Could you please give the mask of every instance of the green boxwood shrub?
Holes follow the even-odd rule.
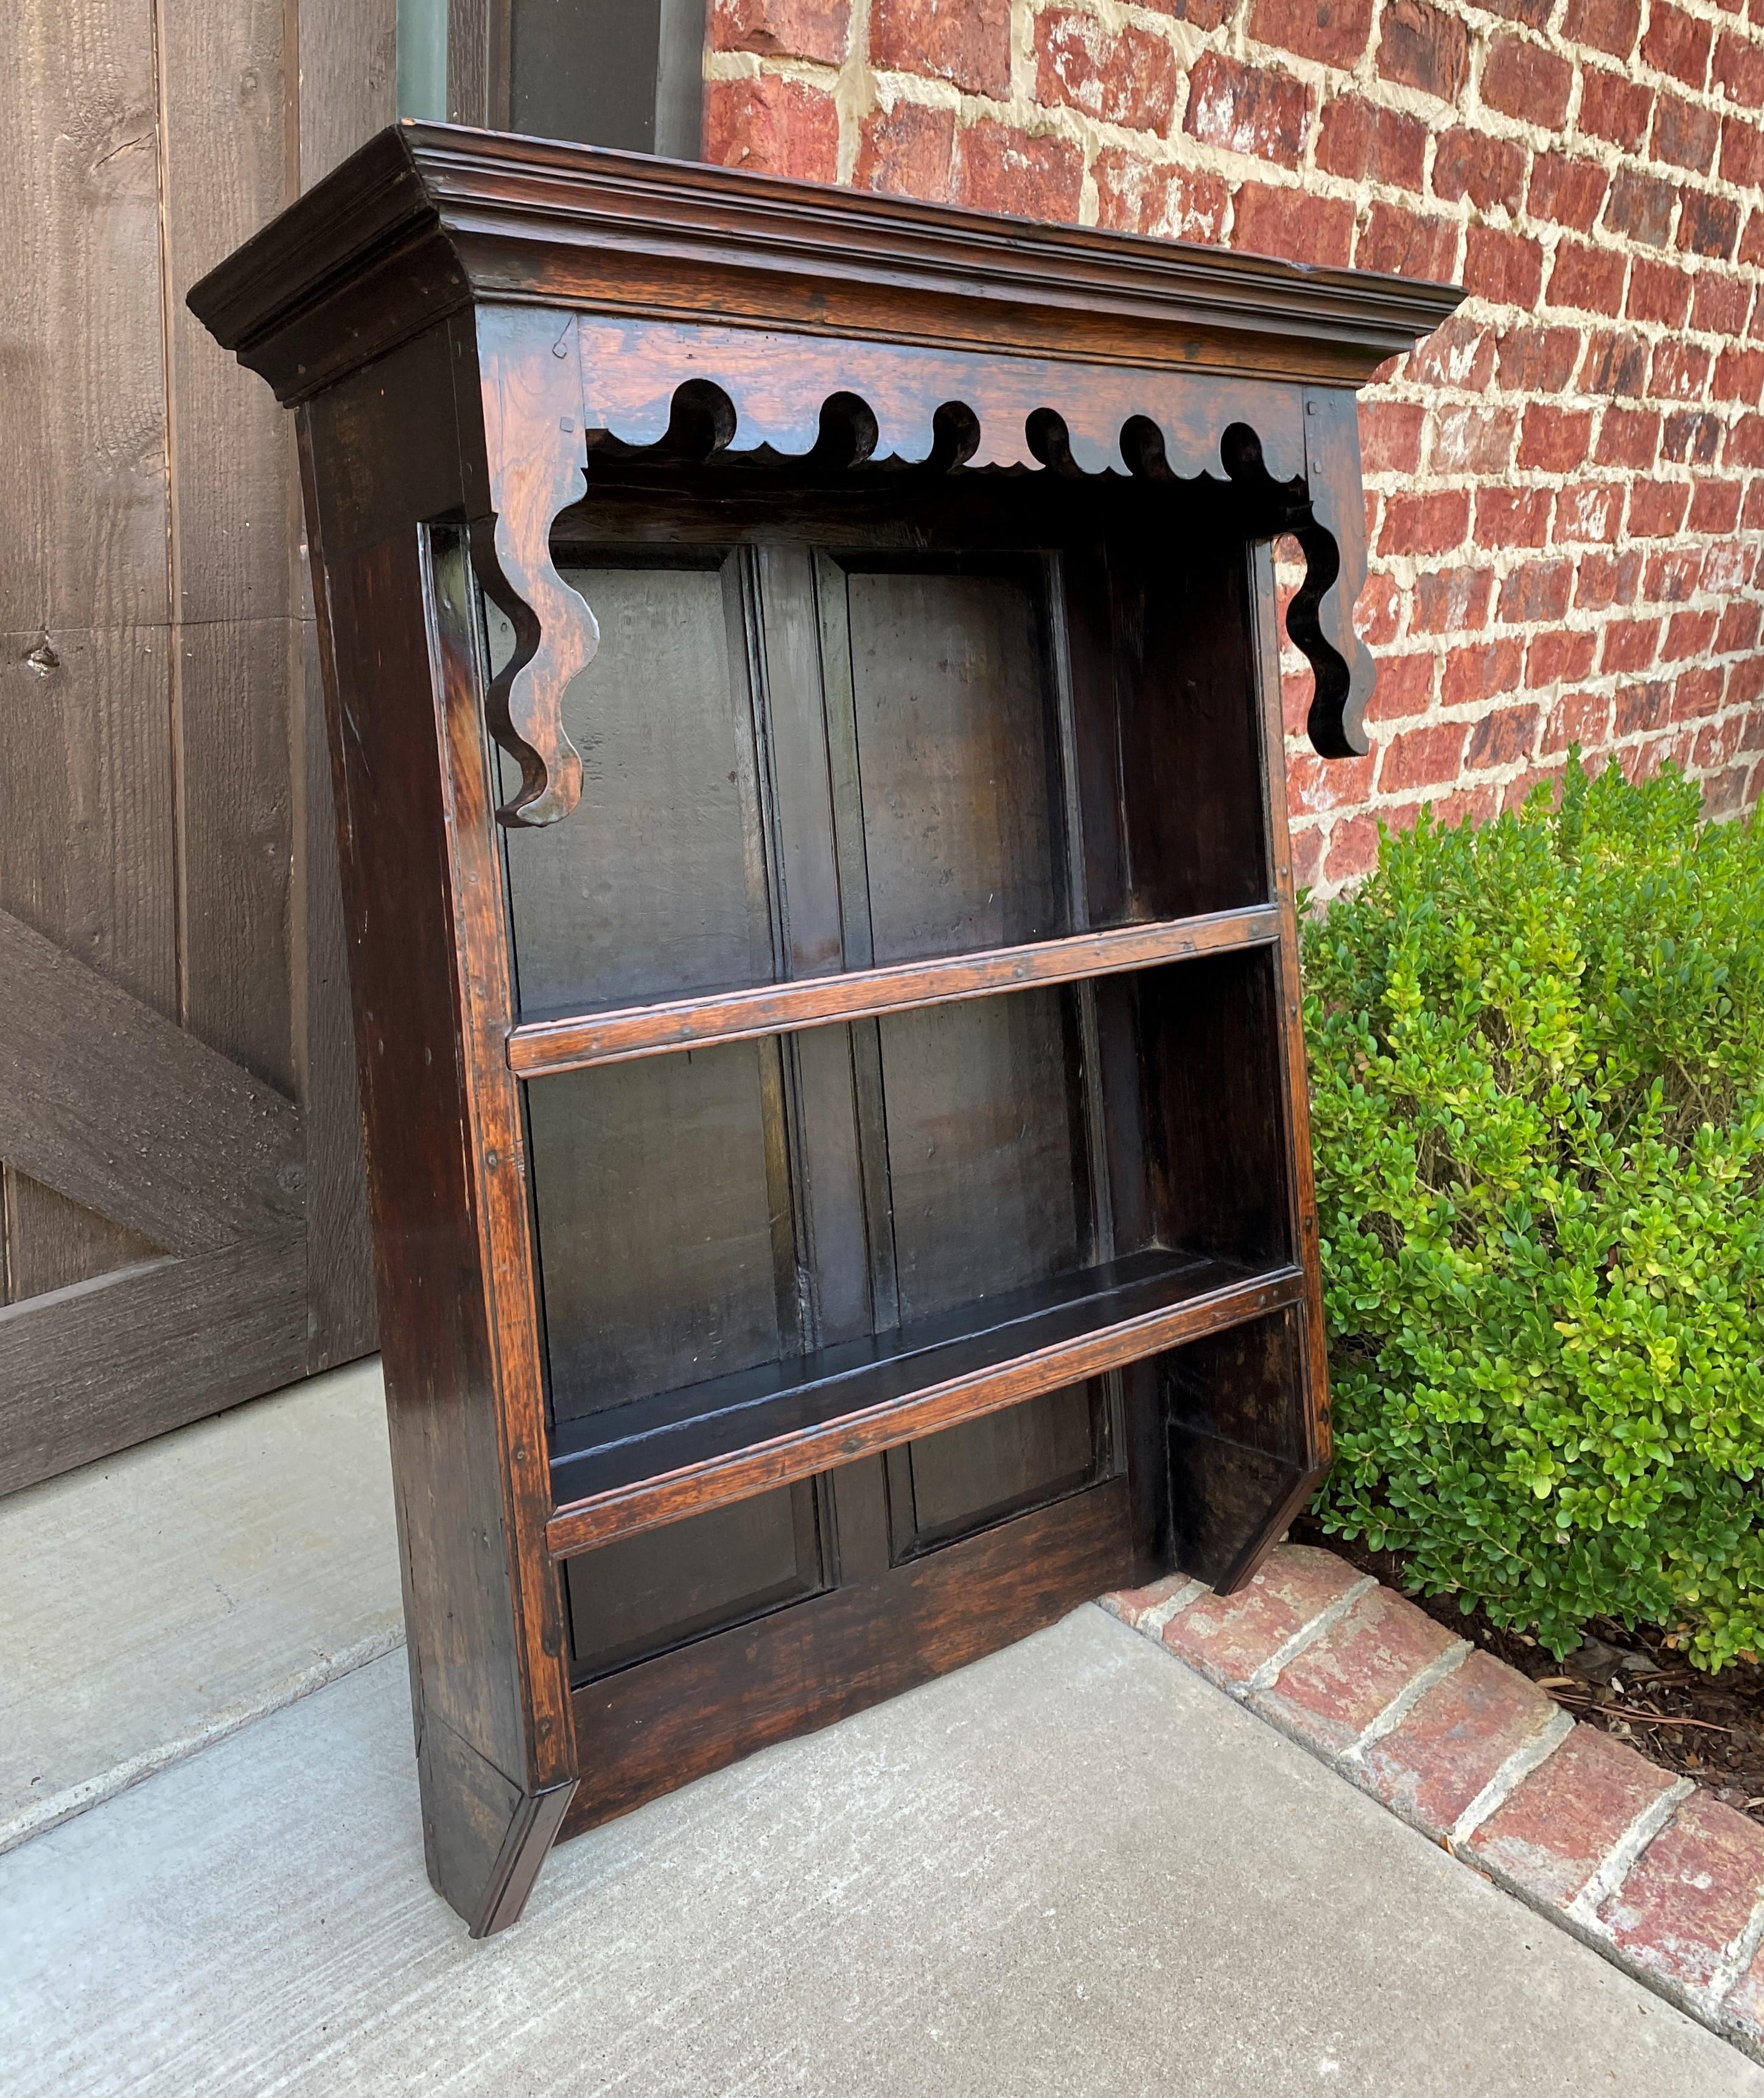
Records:
[[[1568,1651],[1593,1615],[1665,1627],[1704,1668],[1764,1648],[1764,821],[1702,825],[1697,788],[1673,770],[1631,787],[1616,768],[1591,779],[1573,761],[1563,787],[1479,829],[1420,823],[1382,842],[1378,867],[1358,891],[1306,920],[1304,946],[1315,1150],[1338,1459],[1317,1508],[1327,1530],[1406,1555],[1410,1582]]]

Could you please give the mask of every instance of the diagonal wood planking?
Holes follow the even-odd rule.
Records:
[[[297,1232],[304,1218],[301,1116],[293,1104],[6,912],[0,911],[0,977],[9,993],[0,1009],[0,1153],[46,1186],[177,1255],[210,1251],[250,1236]]]
[[[302,1376],[308,1364],[307,1270],[301,1116],[293,1104],[7,913],[0,911],[0,977],[11,994],[0,1012],[0,1156],[71,1204],[168,1253],[0,1308],[0,1494],[101,1456]]]

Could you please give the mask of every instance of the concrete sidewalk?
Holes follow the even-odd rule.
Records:
[[[403,1619],[383,1387],[377,1358],[337,1371],[0,1499],[0,1852],[403,1644]]]
[[[773,1750],[568,1846],[551,1860],[523,1925],[476,1947],[423,1880],[402,1657],[380,1660],[0,1858],[0,2087],[12,2098],[332,2098],[395,2094],[812,2094],[1209,2098],[1321,2091],[1368,2098],[1484,2098],[1569,2091],[1645,2098],[1764,2098],[1764,2071],[1451,1859],[1230,1700],[1094,1607],[1010,1651],[822,1734]]]

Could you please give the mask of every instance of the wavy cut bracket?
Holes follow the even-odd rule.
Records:
[[[491,733],[520,766],[521,788],[499,815],[507,824],[541,827],[568,815],[580,797],[582,762],[561,725],[564,691],[595,656],[599,634],[592,609],[556,573],[549,540],[557,516],[584,495],[589,441],[687,459],[762,454],[835,470],[869,463],[949,471],[960,466],[1236,485],[1262,503],[1268,533],[1291,533],[1305,553],[1307,576],[1288,612],[1288,633],[1316,674],[1308,732],[1325,757],[1362,753],[1372,661],[1352,629],[1352,608],[1366,572],[1356,416],[1352,391],[1178,370],[1090,365],[1077,390],[1071,365],[905,345],[848,340],[839,353],[846,386],[823,394],[826,346],[816,338],[768,331],[559,316],[533,309],[498,308],[479,314],[479,364],[486,439],[494,478],[489,514],[472,531],[474,560],[485,590],[513,623],[517,647],[487,697]]]
[[[559,820],[576,808],[581,789],[581,759],[561,726],[562,696],[599,650],[599,630],[593,609],[559,576],[551,560],[550,538],[555,516],[586,492],[585,457],[573,315],[562,323],[529,309],[486,309],[478,318],[478,375],[490,476],[489,516],[474,520],[470,536],[473,566],[487,595],[509,618],[516,636],[513,654],[489,687],[485,709],[492,735],[520,767],[521,786],[498,815],[507,824],[538,827]]]

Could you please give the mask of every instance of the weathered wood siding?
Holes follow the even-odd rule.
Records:
[[[373,1345],[372,1297],[329,788],[292,428],[265,388],[217,349],[183,306],[190,283],[394,113],[394,0],[22,0],[0,20],[0,247],[9,263],[0,302],[0,467],[9,509],[0,562],[0,1491],[64,1469],[361,1352]]]

